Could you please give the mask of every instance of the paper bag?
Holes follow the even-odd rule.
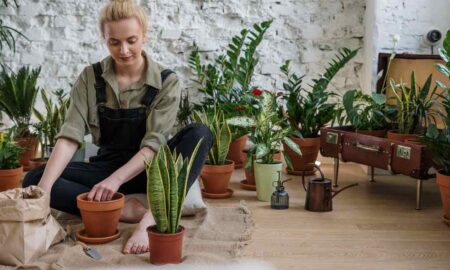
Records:
[[[54,218],[50,215],[49,197],[42,189],[36,186],[30,186],[26,188],[18,188],[0,192],[0,264],[16,266],[26,264],[37,258],[47,251],[52,244],[62,241],[65,236],[65,232]]]

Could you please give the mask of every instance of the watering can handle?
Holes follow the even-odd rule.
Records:
[[[325,179],[324,175],[319,166],[314,163],[310,163],[307,165],[313,165],[319,172],[323,181]],[[302,184],[304,188],[304,189],[306,192],[308,188],[306,187],[305,180],[305,171],[303,171],[302,176]]]

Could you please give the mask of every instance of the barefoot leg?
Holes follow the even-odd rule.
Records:
[[[149,211],[146,211],[142,219],[137,226],[135,230],[124,246],[122,252],[126,254],[137,254],[144,253],[149,251],[149,246],[148,237],[147,230],[146,232],[147,227],[155,224],[153,217]]]
[[[148,210],[140,203],[138,199],[133,198],[129,198],[131,199],[127,200],[123,208],[122,209],[120,219],[121,222],[130,223],[137,223],[141,221],[145,214]]]

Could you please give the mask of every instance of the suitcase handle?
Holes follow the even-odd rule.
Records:
[[[366,150],[367,151],[376,152],[380,152],[380,148],[381,149],[379,146],[375,146],[365,145],[358,142],[356,142],[355,146],[360,149]]]

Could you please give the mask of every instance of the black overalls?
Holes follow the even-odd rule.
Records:
[[[100,63],[94,63],[96,99],[100,128],[100,138],[98,155],[90,158],[90,162],[70,162],[52,187],[50,207],[66,212],[79,215],[79,211],[76,205],[76,195],[90,191],[94,185],[102,181],[126,163],[138,152],[142,140],[146,132],[146,111],[159,91],[149,85],[143,98],[141,107],[125,109],[121,108],[113,109],[105,106],[106,102],[106,83],[101,75],[102,71]],[[198,176],[212,145],[213,137],[210,131],[206,126],[199,124],[190,124],[168,141],[168,145],[171,150],[175,149],[185,157],[190,156],[199,140],[203,138],[188,179],[188,189]],[[121,186],[118,190],[124,194],[139,193],[146,193],[146,172],[144,171]],[[24,187],[38,184],[43,173],[45,164],[28,172],[23,182]],[[161,74],[162,83],[173,72],[165,69]]]

